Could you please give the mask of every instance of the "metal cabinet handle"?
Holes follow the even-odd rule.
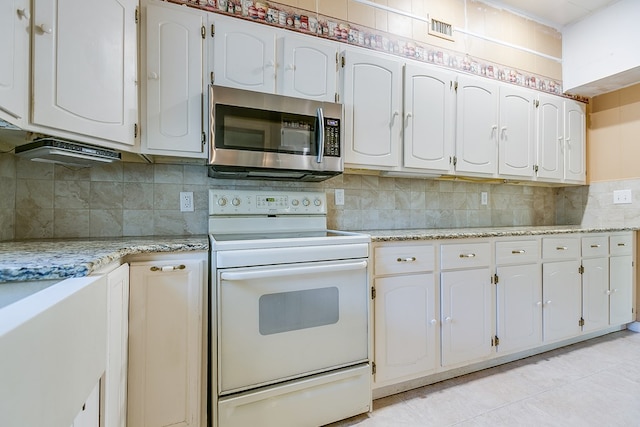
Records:
[[[523,250],[512,250],[512,254],[523,254],[527,251]]]
[[[589,247],[594,248],[598,248],[602,246],[599,244],[593,244]]]
[[[474,253],[469,253],[467,254],[461,254],[460,253],[459,258],[473,258],[477,255]]]
[[[622,247],[627,245],[624,243],[618,243],[617,246]]]
[[[154,266],[150,267],[150,270],[153,271],[169,272],[170,271],[182,270],[186,268],[186,266],[182,264],[181,265],[173,266]]]
[[[405,258],[397,258],[397,262],[414,262],[416,261],[416,257],[409,257]]]
[[[557,249],[555,250],[563,251],[568,249],[568,247],[564,246],[560,246],[555,248]]]

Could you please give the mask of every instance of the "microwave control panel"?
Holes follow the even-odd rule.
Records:
[[[325,122],[324,126],[325,130],[325,139],[324,154],[325,156],[340,157],[340,120],[331,118],[325,118]]]

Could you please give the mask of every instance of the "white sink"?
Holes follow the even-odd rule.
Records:
[[[106,361],[107,289],[105,276],[92,276],[59,281],[51,280],[40,283],[0,283],[0,426],[35,426],[68,427],[105,371]]]

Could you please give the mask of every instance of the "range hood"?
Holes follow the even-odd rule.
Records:
[[[41,138],[27,144],[16,146],[15,150],[15,154],[24,158],[40,162],[53,163],[79,167],[86,167],[115,162],[121,160],[121,154],[117,151],[54,138]]]

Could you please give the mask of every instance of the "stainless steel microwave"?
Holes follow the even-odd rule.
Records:
[[[249,179],[270,179],[312,181],[322,181],[343,172],[342,141],[342,124],[343,108],[341,104],[308,100],[212,85],[210,89],[210,137],[209,176],[216,178]]]

